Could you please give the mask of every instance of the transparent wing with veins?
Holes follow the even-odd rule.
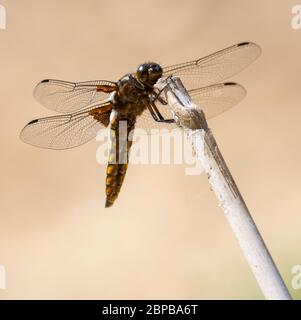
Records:
[[[38,102],[47,108],[62,113],[67,113],[76,111],[88,106],[109,98],[111,93],[115,91],[117,87],[117,84],[113,82],[102,80],[89,81],[76,83],[67,81],[48,79],[42,81],[35,87],[34,96]]]
[[[96,137],[98,131],[103,128],[107,127],[109,124],[109,119],[112,107],[111,103],[107,102],[87,108],[81,111],[74,113],[37,119],[30,122],[24,127],[20,134],[20,138],[26,143],[42,148],[54,149],[58,150],[72,148],[83,144]]]
[[[212,118],[224,112],[239,103],[246,95],[246,91],[244,87],[234,82],[227,82],[190,90],[187,93],[191,96],[192,100],[200,109],[204,111],[206,118]],[[151,129],[169,129],[176,128],[176,124],[170,124],[155,122],[149,111],[145,110],[142,115],[137,117],[136,128],[140,128],[145,129],[147,133],[151,133]],[[166,119],[174,118],[170,107],[157,101],[156,104],[162,116]]]
[[[207,56],[196,60],[163,68],[164,73],[163,74],[164,77],[171,76],[179,76],[187,90],[198,88],[214,84],[222,81],[240,72],[255,60],[258,58],[261,53],[261,49],[257,44],[250,42],[244,42],[229,47]]]

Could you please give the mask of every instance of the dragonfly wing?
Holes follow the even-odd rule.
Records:
[[[239,103],[246,95],[246,91],[244,87],[234,82],[227,82],[191,90],[187,91],[196,106],[203,110],[207,118],[212,118],[224,112]],[[136,124],[136,128],[142,129],[141,134],[144,130],[148,134],[155,134],[159,133],[157,129],[166,129],[170,130],[178,127],[174,124],[156,122],[150,114],[149,110],[145,110],[141,115],[137,117]],[[157,101],[156,104],[160,112],[165,119],[171,119],[174,117],[170,107]]]
[[[116,90],[117,84],[113,82],[105,81],[101,80],[82,82],[77,83],[59,80],[48,79],[42,81],[35,87],[34,96],[38,102],[40,102],[43,106],[61,113],[67,113],[76,111],[95,103],[99,102],[109,97],[110,93]]]
[[[255,60],[261,54],[261,49],[257,44],[249,42],[243,42],[224,49],[200,59],[164,68],[163,69],[163,77],[172,75],[180,77],[187,90],[206,86],[220,82],[240,72]]]
[[[25,126],[21,132],[20,137],[24,142],[41,148],[56,149],[66,149],[75,147],[85,143],[94,138],[100,129],[109,125],[109,119],[112,107],[110,103],[104,103],[97,107],[89,108],[77,113],[49,117],[37,119],[30,122]]]
[[[188,91],[189,94],[193,101],[199,108],[203,110],[207,118],[211,118],[216,116],[224,112],[239,103],[246,95],[246,91],[244,87],[236,83],[232,82],[226,82],[201,88]]]

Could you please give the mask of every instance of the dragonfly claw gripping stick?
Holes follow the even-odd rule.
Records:
[[[208,177],[209,182],[218,199],[219,204],[222,208],[227,219],[237,239],[245,257],[260,287],[265,298],[272,300],[290,300],[291,296],[255,224],[232,176],[221,154],[214,137],[208,125],[203,111],[192,102],[180,79],[175,77],[170,77],[159,82],[159,87],[162,85],[168,103],[171,108],[178,126],[184,128],[187,137],[191,142],[196,155]]]

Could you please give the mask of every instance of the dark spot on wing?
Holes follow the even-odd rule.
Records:
[[[224,85],[229,86],[234,85],[238,85],[234,82],[227,82],[225,83],[224,84]]]
[[[239,46],[243,46],[248,45],[251,43],[249,42],[243,42],[236,45]]]
[[[31,121],[27,124],[29,125],[33,124],[39,121],[40,120],[36,119]]]
[[[49,79],[45,79],[41,81],[41,83],[45,83],[49,82]]]

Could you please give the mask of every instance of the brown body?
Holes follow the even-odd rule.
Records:
[[[139,116],[151,105],[150,97],[154,95],[154,90],[153,86],[162,74],[162,69],[158,64],[148,63],[140,66],[135,74],[128,74],[123,77],[113,86],[106,84],[97,86],[97,92],[114,92],[108,104],[91,110],[90,113],[96,120],[110,129],[110,144],[106,181],[106,198],[105,207],[111,207],[118,196],[127,170],[130,150],[132,143],[130,136],[135,127],[136,119]]]
[[[117,84],[117,89],[113,97],[113,106],[110,117],[110,134],[111,146],[110,146],[106,180],[106,201],[105,206],[108,207],[112,205],[118,196],[128,167],[129,153],[132,143],[131,139],[129,139],[129,136],[134,129],[137,116],[141,115],[143,111],[147,108],[147,103],[149,103],[149,95],[147,94],[150,90],[142,85],[133,75],[129,74],[120,79]]]

